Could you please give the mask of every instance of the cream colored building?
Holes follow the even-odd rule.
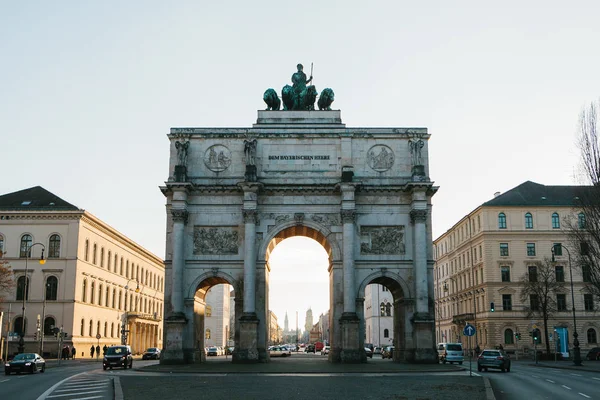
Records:
[[[77,357],[90,357],[90,346],[118,345],[124,340],[131,345],[134,353],[141,353],[148,347],[162,347],[164,282],[164,264],[162,260],[93,215],[67,202],[39,186],[0,196],[0,249],[11,266],[17,283],[13,291],[4,295],[6,301],[0,306],[5,313],[3,333],[21,331],[22,307],[25,306],[25,351],[39,352],[41,348],[37,327],[38,315],[40,330],[44,332],[43,353],[55,356],[59,345],[51,329],[57,327],[67,334],[63,345],[76,348]],[[9,353],[16,353],[18,345],[16,339],[9,342]],[[39,264],[43,249],[45,264]],[[126,338],[121,333],[123,326],[127,332]],[[27,295],[23,301],[25,286]],[[27,249],[32,252],[27,258]],[[29,279],[27,286],[25,276]]]
[[[383,285],[377,284],[369,284],[365,289],[365,302],[364,300],[366,336],[365,342],[378,347],[393,345],[393,339],[394,335],[393,326],[393,304],[394,300],[392,295],[388,288]]]
[[[503,194],[497,193],[493,199],[476,208],[434,241],[435,266],[434,270],[437,342],[461,342],[467,346],[467,338],[462,334],[466,321],[475,326],[477,331],[469,348],[478,344],[482,348],[502,345],[508,351],[528,352],[534,347],[529,333],[535,326],[543,332],[543,320],[539,317],[526,318],[526,307],[531,306],[519,300],[523,283],[519,282],[535,264],[551,258],[554,244],[561,243],[564,253],[556,258],[556,277],[565,280],[564,291],[556,295],[561,308],[549,322],[549,332],[552,336],[550,349],[561,346],[565,354],[572,348],[574,332],[568,255],[567,250],[571,253],[576,319],[582,358],[589,348],[598,346],[598,335],[600,328],[598,305],[584,289],[586,285],[581,270],[574,261],[578,249],[570,244],[564,230],[567,219],[579,219],[579,213],[575,208],[577,186],[546,186],[528,181]],[[564,333],[562,346],[556,336]],[[537,347],[545,350],[545,340]],[[494,313],[490,310],[494,302]],[[520,341],[515,337],[520,333]]]
[[[230,330],[230,293],[232,289],[231,285],[225,284],[219,284],[209,289],[205,298],[205,342],[206,346],[228,346],[227,340]]]

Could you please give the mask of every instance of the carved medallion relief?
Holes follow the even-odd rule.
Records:
[[[361,254],[368,255],[397,255],[405,253],[405,246],[403,241],[404,233],[404,226],[361,226]]]
[[[239,233],[237,227],[202,227],[194,226],[194,255],[237,255],[239,246]]]
[[[204,155],[204,162],[207,168],[214,172],[220,172],[226,170],[230,165],[232,161],[231,158],[231,154],[230,150],[226,147],[218,144],[219,145],[214,145],[207,149]]]
[[[391,168],[394,164],[395,156],[392,150],[388,146],[382,145],[375,145],[368,150],[367,157],[367,161],[369,166],[374,170],[378,172],[383,172]]]

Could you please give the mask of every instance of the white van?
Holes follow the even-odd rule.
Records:
[[[463,364],[464,356],[462,345],[461,343],[439,343],[437,348],[438,350],[438,357],[441,362],[445,364],[446,362],[452,363],[456,362],[459,364]]]

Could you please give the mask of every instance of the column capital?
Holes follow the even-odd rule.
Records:
[[[258,215],[257,210],[253,209],[244,209],[243,211],[242,209],[244,223],[252,223],[256,224],[258,220]]]
[[[425,223],[427,220],[428,211],[427,210],[419,209],[414,209],[410,211],[411,222],[414,224],[417,223]]]
[[[343,223],[354,223],[356,219],[356,210],[352,209],[347,209],[345,210],[341,210],[340,212],[341,218]]]
[[[179,209],[171,209],[171,213],[173,221],[174,222],[183,222],[185,225],[187,222],[189,213],[185,210]]]

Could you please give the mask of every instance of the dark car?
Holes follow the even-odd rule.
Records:
[[[153,348],[148,348],[144,354],[142,355],[142,359],[145,360],[150,360],[152,359],[159,360],[161,352],[158,348],[152,347]]]
[[[307,353],[316,353],[315,345],[311,344],[306,346],[305,351]]]
[[[496,350],[486,349],[481,352],[478,358],[478,371],[486,370],[487,372],[488,368],[491,368],[499,369],[503,372],[510,372],[511,361],[507,353],[503,350]]]
[[[130,346],[122,345],[108,347],[103,359],[103,369],[105,370],[108,368],[121,367],[125,369],[128,367],[131,369],[133,364],[133,359]]]
[[[8,375],[12,372],[19,374],[22,372],[26,372],[33,373],[37,371],[44,373],[46,364],[44,359],[40,355],[36,353],[22,353],[15,356],[12,360],[5,363],[5,374]]]
[[[593,348],[587,353],[586,358],[587,360],[591,361],[595,360],[599,360],[600,362],[600,347],[597,347]]]

